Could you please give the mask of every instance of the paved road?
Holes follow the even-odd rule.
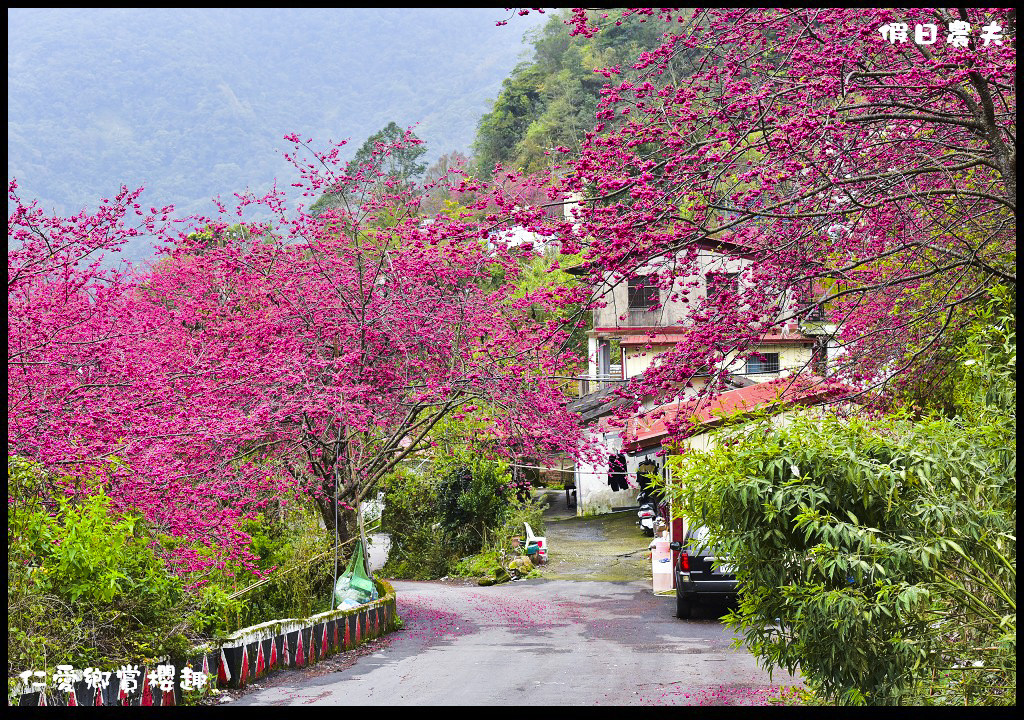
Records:
[[[778,693],[778,684],[791,685],[796,680],[776,674],[774,684],[745,650],[731,648],[732,636],[715,617],[714,608],[687,622],[673,617],[674,598],[651,593],[649,561],[642,556],[646,542],[627,513],[588,521],[573,518],[554,512],[546,525],[552,555],[544,577],[489,587],[435,582],[394,582],[405,629],[389,636],[378,648],[336,673],[315,669],[277,674],[234,704],[410,704],[421,705],[620,704],[643,705],[680,704],[762,704]]]

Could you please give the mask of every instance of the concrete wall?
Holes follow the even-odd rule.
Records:
[[[780,371],[776,373],[762,373],[746,375],[745,361],[729,360],[729,371],[744,375],[755,382],[765,382],[780,377],[786,372],[798,372],[809,367],[813,347],[790,343],[765,343],[758,348],[761,353],[778,353]],[[671,344],[654,344],[649,347],[643,346],[628,346],[624,352],[624,377],[628,379],[641,374],[657,361],[659,355],[671,349]],[[699,377],[693,380],[694,388],[701,388],[706,382]]]
[[[637,493],[635,474],[639,461],[627,456],[627,474],[630,485],[629,490],[613,491],[608,484],[608,471],[607,462],[594,465],[579,463],[576,467],[575,478],[577,490],[577,516],[586,516],[611,512],[613,507],[635,506]],[[617,432],[605,433],[589,432],[590,438],[602,443],[605,449],[604,455],[618,454],[621,447],[621,441],[617,436]]]
[[[671,289],[661,289],[659,294],[663,307],[655,312],[628,312],[628,285],[624,280],[606,291],[601,298],[607,306],[594,310],[594,328],[653,326],[661,327],[677,325],[686,318],[694,307],[706,297],[705,274],[718,272],[737,273],[750,264],[747,260],[727,258],[723,255],[708,251],[702,251],[699,256],[700,275],[687,278],[685,283],[680,278],[674,281]],[[644,275],[657,271],[658,263],[652,263],[639,271]],[[672,301],[672,295],[678,295],[678,300]],[[687,303],[682,302],[683,297],[687,299]]]

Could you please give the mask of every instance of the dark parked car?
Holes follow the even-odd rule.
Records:
[[[694,603],[707,600],[721,601],[735,599],[737,592],[737,584],[733,568],[712,548],[706,545],[707,531],[705,527],[694,527],[687,531],[682,542],[671,542],[670,548],[679,552],[675,568],[675,575],[677,606],[676,616],[685,620],[690,617]]]

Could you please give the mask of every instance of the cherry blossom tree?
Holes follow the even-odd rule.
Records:
[[[766,330],[824,308],[840,349],[835,375],[879,399],[896,384],[927,377],[942,345],[949,343],[993,285],[1015,286],[1015,13],[1007,9],[811,9],[739,10],[632,9],[613,15],[578,8],[572,16],[573,32],[591,36],[612,23],[661,22],[666,30],[662,46],[639,56],[631,68],[609,68],[594,130],[587,134],[578,158],[564,157],[560,190],[586,198],[573,223],[549,223],[532,210],[507,208],[520,223],[534,223],[563,238],[563,252],[584,251],[584,270],[598,291],[642,273],[675,301],[701,280],[698,249],[709,244],[746,263],[741,293],[722,292],[700,303],[689,316],[687,337],[625,391],[634,398],[671,396],[699,370],[710,369],[719,389],[726,376],[723,357],[750,355]]]
[[[419,196],[398,187],[391,198],[364,192],[372,177],[337,174],[330,154],[313,154],[318,166],[306,176],[312,193],[326,185],[349,198],[348,208],[331,208],[314,217],[301,212],[291,217],[280,207],[273,236],[268,234],[242,248],[230,242],[197,249],[180,241],[172,253],[171,271],[149,288],[203,338],[230,336],[229,350],[260,361],[246,373],[269,373],[257,383],[262,399],[252,406],[267,415],[260,425],[274,428],[275,452],[294,481],[312,495],[328,525],[334,523],[334,482],[338,482],[340,502],[355,507],[398,462],[430,444],[430,431],[443,417],[482,412],[495,434],[524,451],[539,443],[551,451],[576,452],[573,417],[561,409],[557,378],[572,359],[551,353],[566,331],[532,321],[514,287],[520,266],[515,252],[482,241],[478,224],[441,217],[425,222],[415,210]],[[490,287],[493,272],[500,268],[505,281],[497,288]]]
[[[125,191],[97,215],[53,220],[22,204],[12,183],[11,237],[21,248],[9,255],[9,453],[31,457],[62,476],[70,492],[86,481],[101,482],[120,505],[139,510],[169,533],[188,539],[173,559],[186,571],[234,561],[254,567],[238,521],[294,492],[311,496],[327,525],[347,536],[354,531],[352,511],[401,460],[431,447],[431,432],[442,418],[474,416],[499,453],[580,452],[577,418],[565,410],[559,378],[573,358],[555,352],[568,332],[555,322],[537,322],[526,308],[553,300],[515,292],[515,280],[528,249],[509,248],[489,239],[486,228],[473,218],[420,217],[420,194],[381,178],[378,158],[346,171],[339,161],[341,143],[322,153],[290,135],[305,198],[339,192],[347,201],[313,216],[302,206],[290,210],[284,193],[275,190],[262,197],[241,195],[233,217],[224,206],[219,217],[190,219],[182,229],[146,216],[139,230],[125,226],[138,194]],[[130,236],[146,231],[164,242],[162,259],[146,272],[105,273],[81,260],[96,248],[112,250]],[[219,557],[203,551],[204,544],[218,548]],[[374,150],[386,155],[396,143]]]
[[[80,435],[77,429],[61,424],[72,418],[75,428],[101,428],[107,424],[103,413],[95,407],[106,394],[111,394],[111,408],[125,384],[113,380],[139,340],[151,334],[154,327],[143,306],[133,302],[133,273],[131,267],[104,268],[103,255],[118,252],[129,239],[168,232],[170,207],[146,213],[138,201],[141,190],[122,189],[116,197],[104,201],[96,213],[81,212],[67,219],[48,215],[35,203],[23,204],[14,181],[9,181],[9,198],[14,207],[8,221],[8,452],[33,448],[41,454],[58,458],[58,464],[73,464],[85,459],[99,462],[117,453],[116,444],[91,444],[88,430],[72,441],[67,435]]]

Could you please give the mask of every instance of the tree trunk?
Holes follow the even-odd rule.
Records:
[[[335,502],[333,495],[325,494],[320,497],[310,495],[329,533],[332,529],[338,534],[338,543],[344,543],[358,535],[357,516],[356,511],[347,508],[339,504],[336,517]],[[343,496],[339,498],[339,503],[344,502],[348,499]]]

